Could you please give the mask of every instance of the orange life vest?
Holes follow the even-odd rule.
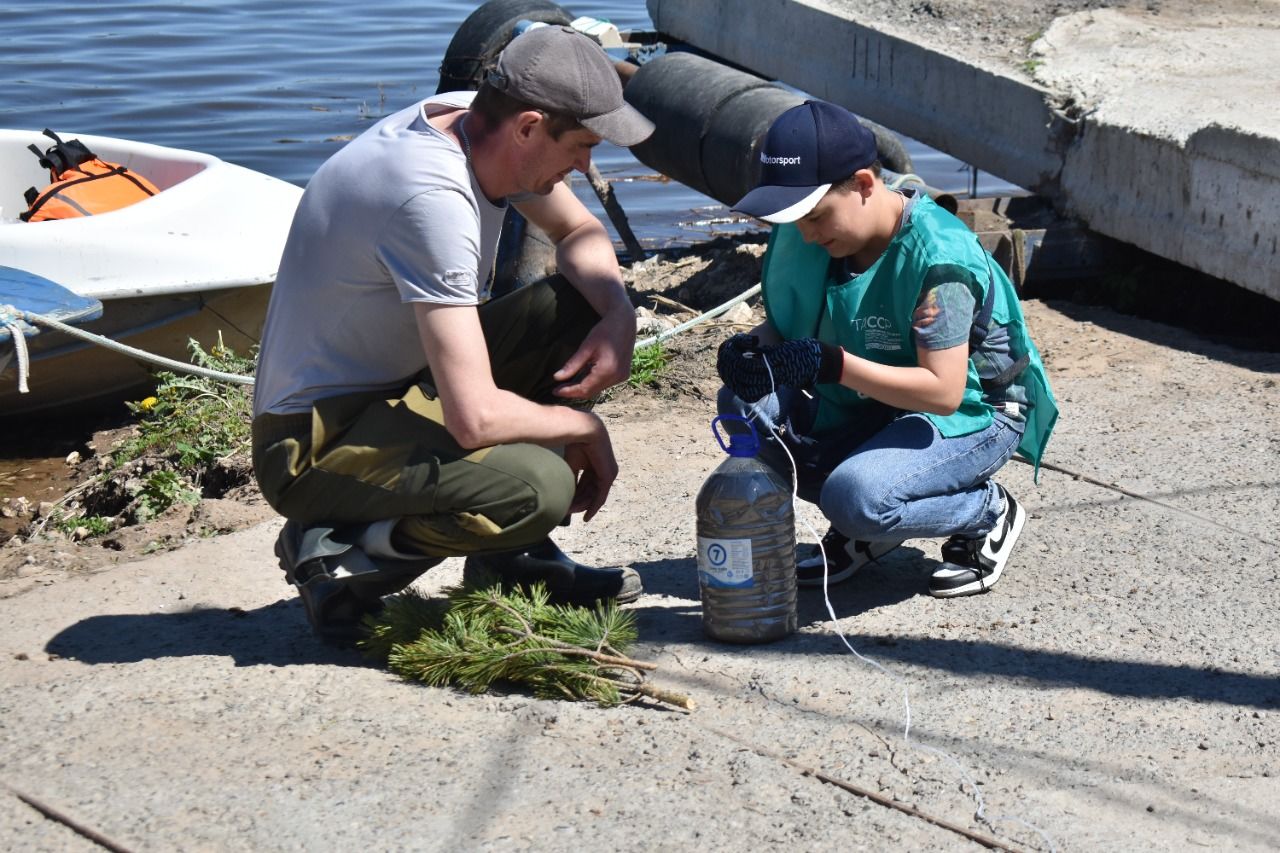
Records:
[[[45,129],[44,133],[55,141],[55,145],[43,152],[35,145],[28,146],[39,159],[40,165],[49,169],[53,183],[43,189],[29,188],[24,195],[29,209],[19,215],[22,220],[32,222],[88,216],[115,210],[132,204],[160,192],[151,182],[123,166],[101,160],[79,140],[62,141],[52,130]]]

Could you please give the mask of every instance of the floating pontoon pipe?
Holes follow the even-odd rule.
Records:
[[[631,149],[636,158],[657,171],[729,206],[753,188],[757,179],[760,141],[779,114],[806,101],[804,97],[775,83],[688,52],[672,52],[643,63],[624,86],[625,99],[657,125],[651,138]],[[878,156],[887,171],[908,175],[914,170],[909,155],[896,135],[878,124],[860,119],[876,138]],[[935,199],[944,194],[926,188]]]

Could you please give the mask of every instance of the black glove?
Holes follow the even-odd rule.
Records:
[[[803,388],[819,383],[838,382],[843,369],[843,349],[811,338],[806,338],[763,348],[757,352],[744,355],[735,360],[730,378],[726,383],[736,395],[746,402],[754,402],[780,386]]]
[[[723,383],[733,389],[733,377],[736,366],[743,354],[747,352],[756,352],[759,348],[759,340],[756,336],[743,333],[738,333],[725,340],[719,347],[716,365],[718,373]]]
[[[817,383],[838,382],[843,368],[843,352],[841,348],[821,342],[812,337],[783,343],[762,349],[761,354],[768,359],[775,383],[796,388],[805,388]]]

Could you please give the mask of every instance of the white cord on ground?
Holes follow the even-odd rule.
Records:
[[[762,285],[757,284],[730,300],[692,319],[663,332],[636,342],[635,347],[637,349],[652,345],[666,339],[706,321],[721,315],[733,307],[760,293]]]
[[[25,311],[16,311],[17,315],[33,325],[42,325],[101,346],[108,349],[140,360],[176,371],[195,375],[210,379],[249,386],[254,384],[254,377],[217,371],[159,356],[125,345],[104,336],[91,333],[48,317]],[[15,345],[20,347],[20,366],[26,355],[25,342],[20,333],[15,333]],[[23,372],[21,381],[25,386],[25,372]],[[20,388],[24,393],[26,388]]]
[[[805,518],[802,522],[817,542],[823,561],[823,596],[831,624],[845,647],[859,660],[872,666],[891,679],[903,685],[904,721],[903,740],[909,747],[931,753],[948,761],[971,790],[976,807],[974,819],[995,831],[992,821],[1007,821],[1017,823],[1037,833],[1046,844],[1051,853],[1056,853],[1056,848],[1051,837],[1038,827],[1020,818],[1007,816],[987,817],[985,800],[979,784],[955,757],[944,750],[910,739],[912,717],[909,689],[905,681],[878,662],[859,653],[841,629],[828,593],[828,563],[821,537]],[[760,420],[773,435],[786,454],[792,468],[792,505],[798,501],[798,466],[777,431],[754,403],[747,403],[753,414],[749,420]],[[760,354],[769,376],[772,392],[776,394],[777,387],[768,357]]]

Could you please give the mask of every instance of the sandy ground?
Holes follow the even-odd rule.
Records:
[[[689,693],[700,706],[690,714],[637,704],[610,710],[507,693],[474,696],[402,682],[351,653],[317,645],[270,552],[280,521],[262,506],[239,500],[227,535],[201,537],[199,517],[173,520],[167,534],[183,548],[146,555],[159,532],[139,532],[113,552],[94,545],[14,546],[25,555],[0,574],[0,783],[0,838],[12,850],[90,850],[96,845],[19,799],[22,794],[132,850],[540,850],[773,847],[806,850],[979,849],[941,821],[1024,850],[1276,849],[1279,845],[1280,579],[1276,572],[1280,401],[1280,356],[1216,346],[1186,331],[1066,302],[1025,302],[1064,412],[1037,486],[1027,465],[1011,464],[999,476],[1032,513],[1009,570],[990,595],[944,602],[923,594],[940,543],[916,540],[829,594],[834,622],[819,590],[802,593],[798,634],[768,646],[732,647],[702,637],[694,555],[694,495],[723,455],[711,438],[712,352],[727,329],[676,338],[674,367],[653,389],[618,391],[602,404],[624,470],[600,517],[564,530],[560,544],[587,561],[633,564],[644,576],[637,655],[660,665],[654,680]],[[655,262],[631,275],[633,289],[696,307],[751,280],[760,247],[724,245],[674,263]],[[460,579],[461,561],[450,560],[419,582],[428,594]],[[809,543],[826,528],[817,512],[802,504],[799,539]],[[857,795],[838,783],[871,792],[899,809]]]

